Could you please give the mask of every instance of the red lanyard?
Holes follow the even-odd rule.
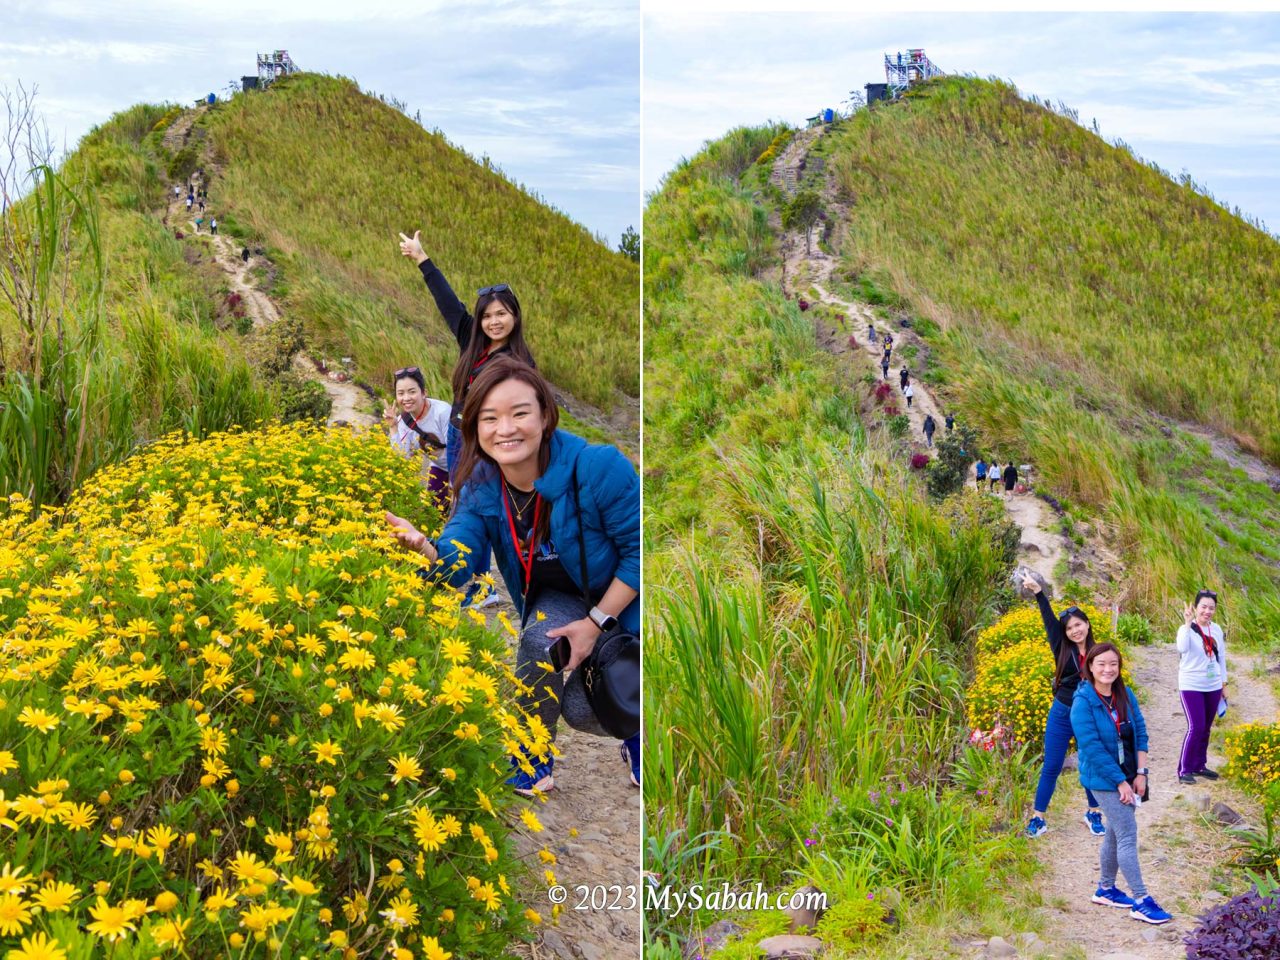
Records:
[[[468,380],[468,385],[473,382],[478,373],[489,358],[490,349],[487,345],[482,351],[473,365]]]
[[[532,527],[530,531],[528,555],[526,560],[519,542],[509,494],[506,487],[506,483],[502,481],[503,500],[512,540],[520,565],[525,574],[523,592],[527,595],[531,579],[533,562],[536,546],[536,538],[542,500],[540,494],[535,494],[535,511]]]
[[[1121,723],[1118,712],[1115,708],[1116,699],[1114,692],[1104,703],[1116,729],[1118,740],[1123,741],[1123,737],[1121,731]],[[1102,695],[1099,694],[1100,700]]]
[[[1216,638],[1213,637],[1211,630],[1207,631],[1202,630],[1198,624],[1194,624],[1196,631],[1201,637],[1206,657],[1216,659],[1217,653],[1217,649]]]

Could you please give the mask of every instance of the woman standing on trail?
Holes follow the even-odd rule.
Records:
[[[903,393],[906,400],[906,405],[909,410],[911,408],[914,392],[913,386],[908,381],[903,388]]]
[[[447,465],[445,461],[445,443],[451,410],[447,402],[425,396],[425,377],[418,367],[407,367],[394,371],[395,401],[384,408],[383,419],[388,428],[390,442],[407,457],[421,450],[427,473],[427,487],[442,510],[447,510],[450,500]]]
[[[910,381],[910,375],[908,367],[904,365],[900,371],[900,386],[901,390],[905,391]]]
[[[1108,642],[1094,646],[1085,658],[1084,675],[1088,682],[1078,684],[1069,715],[1079,748],[1079,772],[1081,784],[1096,795],[1106,815],[1107,828],[1100,849],[1100,879],[1091,902],[1129,910],[1131,917],[1157,926],[1173,919],[1147,892],[1139,866],[1136,810],[1148,792],[1147,754],[1148,740],[1146,725],[1135,695],[1125,687],[1122,678],[1122,660],[1118,649]],[[1133,892],[1132,898],[1115,886],[1117,871],[1122,870]]]
[[[936,427],[936,422],[930,414],[926,414],[922,426],[927,442],[927,446],[932,447],[932,440]]]
[[[986,462],[981,458],[977,461],[976,468],[976,488],[981,493],[982,486],[986,478],[988,468]]]
[[[1224,634],[1220,626],[1213,622],[1217,601],[1217,594],[1206,589],[1197,593],[1193,605],[1187,605],[1184,612],[1185,623],[1177,632],[1176,643],[1180,658],[1178,678],[1178,689],[1188,724],[1178,768],[1179,782],[1194,785],[1196,776],[1215,781],[1220,775],[1206,767],[1208,742],[1213,721],[1217,713],[1220,700],[1225,699],[1226,667]]]
[[[439,311],[459,345],[460,353],[452,375],[452,406],[446,441],[446,456],[451,488],[455,492],[461,489],[456,477],[461,445],[461,415],[470,385],[492,358],[506,353],[532,366],[536,365],[523,337],[521,309],[514,292],[505,282],[478,289],[474,310],[470,311],[455,294],[444,275],[424,251],[420,242],[420,231],[415,230],[412,238],[400,233],[400,252],[406,257],[415,261]],[[476,572],[481,575],[489,572],[488,555],[479,559]],[[481,604],[496,601],[496,594],[475,598]]]
[[[1029,837],[1037,837],[1048,831],[1045,818],[1073,735],[1071,719],[1072,701],[1083,675],[1083,667],[1088,653],[1095,645],[1089,619],[1083,611],[1073,605],[1056,616],[1037,579],[1028,575],[1022,582],[1023,588],[1033,593],[1040,611],[1048,643],[1055,662],[1053,685],[1054,698],[1047,718],[1044,738],[1043,761],[1035,797],[1033,814],[1025,831]],[[1097,801],[1086,785],[1087,808],[1082,818],[1093,835],[1102,836],[1106,833]]]
[[[402,544],[438,563],[436,575],[459,588],[472,578],[478,558],[493,553],[522,621],[515,674],[528,691],[520,695],[520,708],[541,720],[553,740],[560,716],[573,728],[599,736],[608,736],[591,709],[578,666],[590,655],[599,638],[620,628],[634,633],[639,631],[640,545],[640,481],[630,462],[613,446],[594,445],[556,428],[558,413],[551,387],[534,369],[508,355],[492,359],[476,377],[463,408],[461,449],[454,473],[461,484],[452,516],[434,543],[404,519],[386,514]],[[549,751],[538,756],[512,756],[510,786],[523,793],[553,788],[553,758]],[[572,672],[567,683],[559,671],[545,672],[554,639],[566,637],[572,652],[563,668]],[[640,777],[639,733],[622,742],[635,785]]]

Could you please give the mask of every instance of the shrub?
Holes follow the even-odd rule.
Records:
[[[893,439],[898,440],[905,438],[910,430],[910,421],[908,415],[897,413],[896,405],[887,405],[884,409],[886,416],[886,424],[889,434]]]
[[[135,957],[186,944],[197,955],[260,955],[278,939],[293,957],[358,942],[361,956],[382,956],[423,935],[456,955],[495,956],[528,925],[509,883],[521,866],[510,854],[505,754],[519,744],[544,753],[550,743],[507,706],[512,680],[504,639],[461,612],[458,592],[426,586],[386,531],[383,509],[408,515],[425,530],[440,522],[421,495],[415,471],[380,436],[292,425],[193,442],[172,434],[126,462],[99,472],[56,520],[15,495],[0,510],[0,618],[7,635],[0,659],[0,812],[8,898],[44,907],[6,923],[0,947],[42,931],[70,955],[85,958],[118,933],[115,955]],[[523,811],[524,830],[542,829],[531,811]]]
[[[804,312],[810,309],[810,304],[806,299],[800,298],[798,305],[800,310]]]
[[[1119,616],[1116,631],[1119,641],[1126,645],[1148,645],[1152,643],[1154,638],[1154,632],[1151,623],[1144,617],[1138,614],[1124,613]]]
[[[874,391],[874,395],[877,402],[883,405],[886,401],[894,392],[892,385],[886,381],[882,380],[876,384]]]
[[[886,922],[888,913],[884,906],[870,894],[861,897],[853,896],[845,898],[828,909],[817,924],[816,934],[830,949],[838,951],[852,951],[857,950],[884,937],[890,929]]]
[[[1225,735],[1226,772],[1254,791],[1258,791],[1280,781],[1280,724],[1247,723],[1231,728]]]
[[[1188,960],[1270,960],[1280,955],[1280,897],[1262,895],[1254,888],[1210,909],[1201,917],[1199,926],[1184,938]]]
[[[912,455],[910,461],[912,469],[917,470],[922,470],[929,464],[930,460],[929,456],[925,453],[917,452]]]
[[[284,423],[299,421],[324,422],[332,411],[332,400],[322,384],[314,380],[306,379],[289,370],[280,376],[278,383],[281,418]]]
[[[935,446],[936,454],[927,479],[928,492],[934,499],[939,500],[962,489],[968,479],[970,465],[974,462],[973,452],[978,447],[978,434],[972,427],[963,424],[950,431],[943,431]]]

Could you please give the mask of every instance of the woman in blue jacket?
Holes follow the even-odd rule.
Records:
[[[440,576],[458,588],[468,584],[479,559],[493,553],[522,621],[516,668],[517,679],[531,691],[521,696],[521,708],[542,721],[553,739],[560,716],[576,730],[606,736],[589,705],[578,668],[603,634],[617,629],[640,632],[640,481],[629,461],[614,447],[591,445],[581,438],[556,429],[558,413],[551,387],[533,368],[509,356],[490,359],[472,384],[462,413],[462,444],[457,467],[459,494],[455,509],[435,543],[403,519],[387,514],[402,543],[439,563]],[[511,785],[522,793],[552,789],[553,757],[549,754],[535,758],[513,757]],[[548,661],[553,641],[567,636],[571,650],[568,682],[557,671],[548,676],[539,663]],[[635,784],[639,781],[639,734],[623,742]],[[580,534],[585,548],[590,594],[599,600],[590,608],[583,593]],[[574,476],[581,515],[575,504]]]
[[[1085,658],[1084,679],[1076,689],[1071,709],[1071,721],[1079,752],[1079,774],[1082,785],[1096,796],[1106,816],[1106,834],[1100,849],[1100,881],[1092,902],[1130,910],[1130,917],[1152,924],[1163,924],[1172,919],[1146,891],[1139,864],[1136,811],[1147,791],[1147,728],[1136,698],[1122,681],[1122,660],[1118,649],[1108,642],[1095,645]],[[1115,886],[1117,872],[1122,869],[1133,891],[1132,898]]]
[[[1026,829],[1027,836],[1035,838],[1048,831],[1045,817],[1054,793],[1072,737],[1071,714],[1072,699],[1081,680],[1083,665],[1087,654],[1094,644],[1090,622],[1086,614],[1078,607],[1069,607],[1056,616],[1037,579],[1028,575],[1023,581],[1023,588],[1034,593],[1041,614],[1048,643],[1055,662],[1053,685],[1054,698],[1046,720],[1042,767],[1035,796],[1033,814]],[[1092,793],[1085,789],[1087,805],[1083,820],[1095,836],[1105,836],[1102,814]]]

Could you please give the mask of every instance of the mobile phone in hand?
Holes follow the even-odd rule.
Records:
[[[555,640],[549,651],[549,660],[555,672],[564,672],[572,655],[572,649],[568,637],[563,636]]]

